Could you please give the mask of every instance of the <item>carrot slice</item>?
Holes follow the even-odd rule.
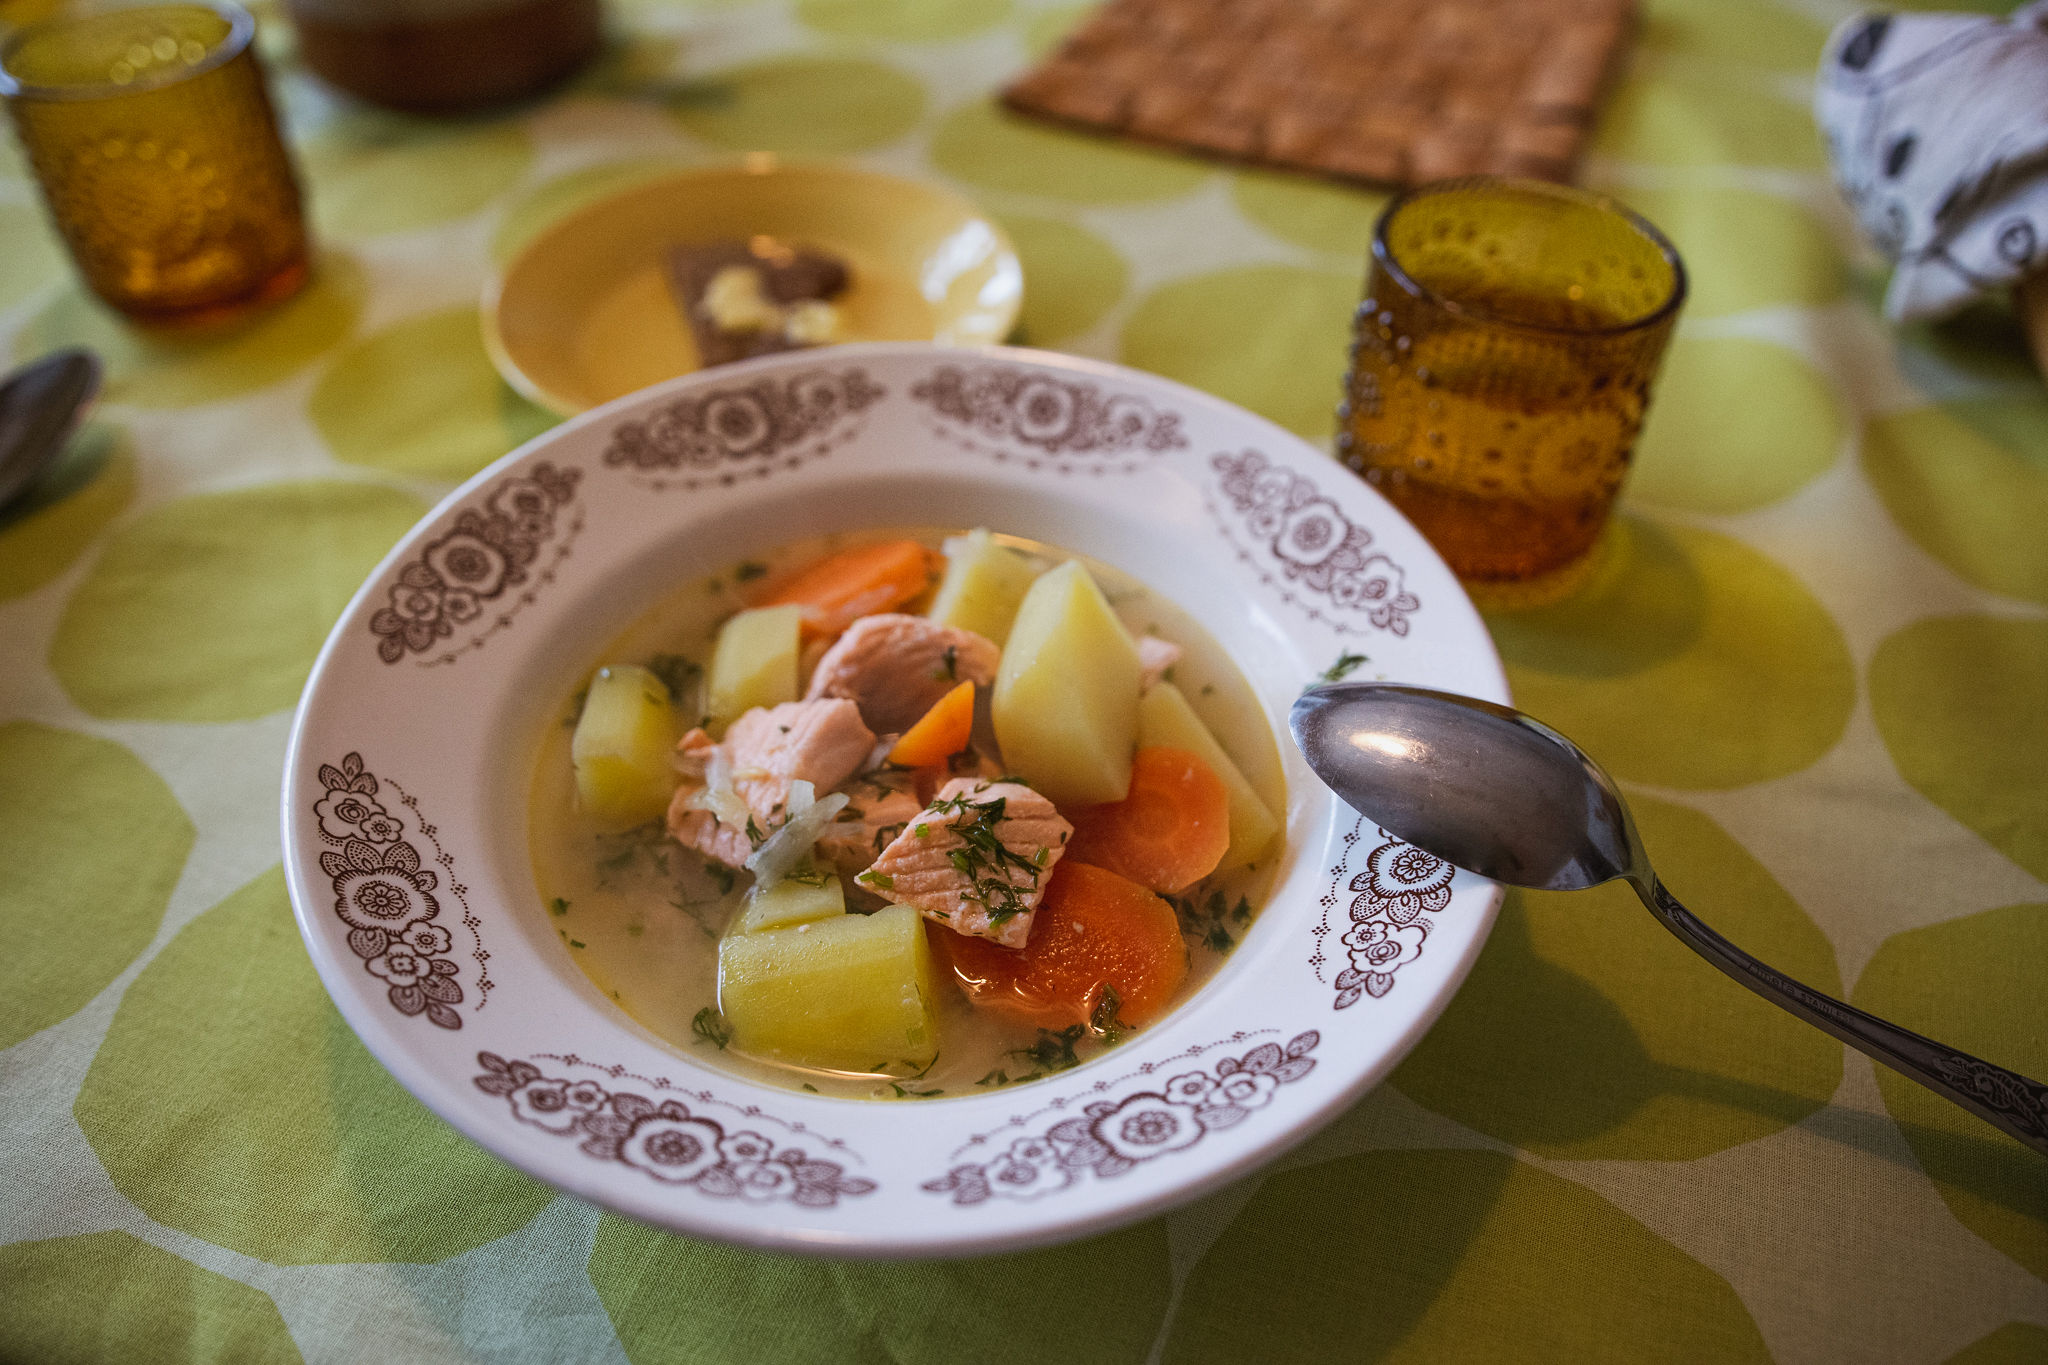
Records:
[[[1123,1024],[1140,1027],[1168,1009],[1187,975],[1188,959],[1175,912],[1162,898],[1111,871],[1063,860],[1052,872],[1024,948],[1015,950],[939,928],[930,933],[935,945],[974,1005],[1020,1022],[1050,1028],[1089,1023],[1109,988],[1117,994],[1117,1016]]]
[[[837,636],[859,617],[900,607],[928,589],[937,572],[939,557],[916,541],[898,540],[852,548],[819,560],[778,583],[753,603],[757,606],[796,604],[802,608],[805,633],[816,636]]]
[[[1075,830],[1067,849],[1066,859],[1109,869],[1156,892],[1175,895],[1216,869],[1229,846],[1229,791],[1223,780],[1192,751],[1150,746],[1136,751],[1128,794],[1119,802],[1070,811]]]
[[[890,762],[916,768],[936,766],[966,748],[970,740],[974,714],[974,683],[963,681],[942,697],[905,733],[888,755]]]

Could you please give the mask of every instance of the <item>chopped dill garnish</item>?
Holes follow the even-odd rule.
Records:
[[[1113,1046],[1122,1041],[1129,1027],[1120,1019],[1121,998],[1114,986],[1105,983],[1100,997],[1090,1013],[1089,1031],[1106,1045]]]
[[[1009,1054],[1030,1062],[1045,1074],[1060,1072],[1078,1066],[1081,1060],[1075,1051],[1076,1045],[1089,1035],[1087,1025],[1075,1024],[1056,1032],[1048,1029],[1039,1028],[1037,1040],[1024,1048],[1012,1049]]]
[[[577,949],[584,949],[587,945],[583,942],[573,938],[567,940],[570,946]]]
[[[693,920],[706,936],[715,940],[719,935],[702,913],[702,908],[717,905],[717,901],[686,900],[677,895],[668,899],[670,905]]]
[[[876,872],[871,869],[858,875],[855,881],[879,890],[888,890],[894,888],[894,880],[890,875]]]
[[[732,1042],[733,1030],[715,1007],[705,1006],[696,1013],[692,1021],[692,1031],[700,1041],[712,1043],[722,1051]]]
[[[946,1092],[939,1088],[920,1090],[909,1089],[899,1082],[891,1081],[889,1087],[896,1098],[922,1099],[942,1096]]]
[[[1368,656],[1342,651],[1334,663],[1319,675],[1321,680],[1327,682],[1336,682],[1342,680],[1368,661]]]
[[[626,925],[626,931],[629,936],[638,937],[642,936],[645,931],[645,924],[636,921]]]
[[[935,680],[958,681],[958,652],[957,647],[949,644],[944,648],[941,662],[931,675]]]
[[[925,815],[951,816],[947,826],[962,839],[962,846],[947,852],[948,863],[969,882],[970,891],[962,896],[979,902],[988,913],[990,927],[1000,926],[1010,918],[1030,910],[1024,894],[1037,889],[1044,864],[1005,845],[996,831],[1005,816],[1007,797],[977,803],[964,794],[930,805]],[[1022,881],[1012,879],[1012,869],[1023,874]]]
[[[873,850],[879,854],[907,827],[903,821],[878,828],[873,840]],[[922,834],[918,837],[928,837]]]
[[[753,816],[749,814],[745,828],[745,832],[753,848],[759,849],[769,836],[759,828]]]
[[[1254,914],[1247,896],[1240,895],[1233,906],[1221,888],[1211,887],[1205,897],[1199,889],[1185,897],[1168,897],[1180,921],[1182,930],[1189,941],[1220,954],[1231,952],[1237,945],[1237,938],[1226,925],[1230,923],[1245,927]]]
[[[895,1098],[929,1098],[942,1095],[944,1091],[938,1088],[912,1089],[904,1083],[921,1081],[937,1062],[939,1054],[935,1053],[931,1060],[919,1067],[909,1060],[902,1060],[892,1063],[881,1061],[868,1069],[883,1074]],[[888,1069],[893,1066],[911,1072],[897,1080],[887,1077]]]
[[[669,854],[672,846],[664,822],[656,819],[626,830],[597,835],[595,865],[599,886],[611,886],[620,876],[629,872],[644,857],[655,871],[664,876],[670,873]]]
[[[807,1082],[803,1082],[800,1088],[806,1092],[815,1094],[820,1093],[816,1087]]]
[[[735,580],[742,583],[758,580],[768,574],[768,566],[757,561],[746,560],[739,563],[733,571]]]
[[[721,895],[728,894],[732,891],[736,880],[734,871],[729,867],[706,858],[703,865],[707,874],[711,876],[718,887]]]
[[[645,666],[667,687],[672,703],[679,704],[687,692],[693,688],[702,674],[702,667],[682,654],[660,653],[651,657]]]
[[[566,915],[571,907],[571,902],[564,898],[556,896],[549,903],[549,907],[552,913],[558,917]]]
[[[991,1071],[975,1082],[977,1086],[998,1088],[1010,1084],[1011,1080],[1006,1071],[999,1068]]]

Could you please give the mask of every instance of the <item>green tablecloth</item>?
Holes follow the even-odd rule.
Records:
[[[615,5],[620,40],[600,65],[545,105],[496,121],[436,127],[340,108],[294,68],[285,26],[266,15],[265,49],[305,167],[324,253],[314,286],[237,337],[177,349],[133,340],[78,292],[12,144],[0,151],[0,332],[17,356],[88,341],[112,362],[105,402],[39,503],[0,522],[0,1338],[10,1360],[1075,1361],[1775,1359],[1783,1362],[2048,1360],[2048,1166],[2002,1136],[1741,992],[1673,942],[1621,892],[1512,898],[1468,986],[1391,1082],[1278,1165],[1172,1215],[1065,1249],[967,1263],[876,1266],[768,1258],[659,1234],[527,1181],[460,1139],[389,1080],[340,1023],[298,945],[278,868],[277,783],[291,707],[325,629],[376,557],[452,483],[548,424],[495,379],[477,339],[473,299],[488,265],[555,212],[649,167],[763,148],[841,158],[960,186],[1003,217],[1029,276],[1023,340],[1133,363],[1207,388],[1326,439],[1374,196],[1115,146],[1001,117],[988,93],[1081,12],[1019,0],[802,0],[795,4]],[[1520,703],[1579,738],[1626,782],[1666,880],[1728,934],[1814,984],[2040,1077],[2048,1056],[2048,401],[2007,315],[1894,333],[1873,312],[1879,277],[1829,190],[1804,102],[1832,0],[1651,0],[1641,43],[1602,123],[1588,171],[1674,235],[1695,279],[1604,574],[1572,604],[1492,621]]]

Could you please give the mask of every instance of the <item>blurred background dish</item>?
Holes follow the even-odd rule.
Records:
[[[514,388],[553,412],[568,415],[702,367],[703,361],[666,271],[673,248],[761,237],[830,253],[847,263],[851,283],[835,300],[844,340],[918,340],[964,345],[1000,342],[1010,333],[1022,306],[1023,277],[1016,253],[1003,229],[968,200],[932,185],[841,167],[785,165],[763,156],[738,165],[689,171],[638,185],[575,212],[538,236],[485,287],[482,304],[484,338],[493,362]]]
[[[286,0],[304,64],[329,83],[371,103],[419,114],[466,113],[525,99],[565,79],[599,49],[603,30],[600,0]]]

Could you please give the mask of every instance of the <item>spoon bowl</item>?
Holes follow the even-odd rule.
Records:
[[[2048,1155],[2048,1087],[1859,1010],[1791,979],[1738,948],[1687,911],[1657,880],[1617,785],[1601,767],[1566,737],[1521,712],[1477,699],[1399,684],[1342,682],[1311,688],[1293,706],[1290,727],[1312,771],[1342,799],[1392,834],[1456,866],[1495,881],[1528,889],[1569,891],[1624,878],[1649,910],[1681,940],[1740,984],[1951,1100]]]
[[[19,369],[0,382],[0,511],[27,493],[64,448],[86,405],[97,394],[103,370],[97,355],[82,349],[59,350]]]
[[[1349,788],[1371,793],[1372,807],[1357,806],[1390,832],[1466,870],[1513,886],[1560,891],[1589,888],[1628,874],[1640,850],[1626,804],[1604,771],[1561,734],[1513,708],[1419,688],[1349,683],[1311,689],[1296,702],[1291,719],[1294,735],[1320,777],[1350,801]],[[1344,785],[1324,770],[1324,763],[1340,766]]]

